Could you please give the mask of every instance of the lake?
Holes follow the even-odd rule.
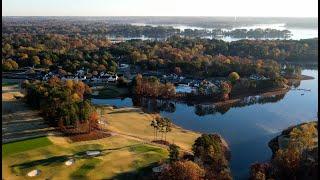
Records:
[[[260,28],[263,29],[271,28],[272,29],[283,30],[287,29],[287,30],[291,31],[292,36],[288,39],[298,40],[303,39],[314,38],[318,37],[318,29],[304,28],[293,28],[291,27],[287,28],[284,23],[278,23],[274,24],[259,24],[248,26],[243,26],[237,27],[230,29],[221,29],[227,31],[228,31],[236,29],[247,29],[247,30]],[[130,25],[143,26],[154,26],[152,27],[161,26],[171,26],[176,29],[181,29],[179,30],[184,31],[185,29],[189,29],[196,30],[194,29],[203,30],[205,29],[211,31],[215,28],[205,28],[201,27],[191,26],[176,24],[170,24],[172,25],[165,24],[157,25],[151,24],[137,23],[133,23]],[[121,39],[126,40],[135,39],[148,40],[165,40],[165,38],[150,38],[143,36],[139,37],[126,37]],[[245,39],[243,38],[233,38],[229,36],[224,36],[222,37],[216,37],[216,39],[220,39],[229,42]],[[282,38],[259,38],[263,40],[270,39],[284,39]],[[113,40],[119,39],[118,38],[110,36],[107,37]],[[205,36],[207,37],[201,37],[204,38],[212,39],[215,37],[209,36]],[[245,38],[246,39],[255,39],[253,38]]]
[[[174,103],[175,107],[168,110],[168,108],[160,108],[160,114],[171,119],[177,125],[187,129],[203,133],[219,133],[224,137],[230,146],[231,150],[231,160],[230,164],[232,173],[235,179],[247,179],[250,165],[255,162],[260,162],[267,161],[271,157],[272,153],[267,144],[272,138],[276,136],[284,129],[292,125],[295,125],[300,123],[317,119],[318,99],[318,70],[308,70],[304,69],[302,74],[314,77],[316,79],[302,81],[296,89],[311,89],[311,91],[291,90],[283,96],[273,98],[264,100],[257,100],[237,107],[225,108],[216,110],[216,109],[208,107],[205,108],[192,105],[188,105],[184,103]],[[93,104],[106,105],[114,105],[120,107],[129,107],[134,105],[131,98],[122,99],[92,99]]]

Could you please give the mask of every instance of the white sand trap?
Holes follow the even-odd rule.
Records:
[[[40,170],[34,170],[30,171],[27,175],[30,177],[33,177],[39,175],[40,174]]]
[[[101,154],[101,152],[99,151],[86,151],[86,154],[90,156],[95,156]]]
[[[69,159],[69,160],[65,162],[65,165],[69,166],[73,164],[74,164],[75,160],[73,159]]]

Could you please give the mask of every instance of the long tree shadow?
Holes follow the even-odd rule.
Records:
[[[158,163],[156,162],[154,163],[152,163],[147,166],[143,167],[141,167],[133,171],[130,171],[118,174],[108,179],[104,179],[107,180],[128,180],[126,179],[135,180],[145,180],[152,179],[152,168],[158,165]]]
[[[20,164],[10,166],[13,168],[15,168],[17,167],[22,170],[24,169],[28,169],[32,167],[42,165],[40,166],[57,165],[66,161],[71,157],[69,156],[66,155],[62,156],[55,156],[50,158],[38,160],[33,161]]]
[[[141,110],[139,109],[123,109],[125,110],[120,110],[108,113],[109,114],[117,114],[122,113],[135,112],[141,112]]]
[[[17,168],[21,170],[25,170],[29,169],[33,167],[40,166],[53,166],[62,164],[68,160],[72,158],[76,160],[85,159],[89,159],[109,154],[111,152],[103,152],[106,150],[102,150],[99,149],[90,151],[98,151],[102,152],[98,155],[92,156],[87,155],[87,153],[86,153],[88,150],[75,153],[76,154],[70,155],[56,156],[44,159],[37,160],[29,162],[18,164],[12,165],[11,167],[13,170]]]
[[[101,149],[94,149],[77,152],[72,155],[68,155],[49,157],[51,158],[37,160],[29,162],[18,164],[12,165],[11,168],[16,169],[14,168],[18,168],[22,170],[28,169],[37,166],[47,166],[52,165],[52,166],[61,164],[68,160],[72,158],[76,160],[85,159],[89,159],[95,157],[103,156],[108,154],[112,152],[108,152],[106,151],[111,151],[123,149],[128,148],[133,148],[137,146],[141,145],[141,143],[137,144],[131,145],[115,148]],[[87,151],[100,151],[100,154],[93,156],[91,156],[87,155]]]

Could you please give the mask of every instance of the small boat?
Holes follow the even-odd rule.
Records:
[[[304,94],[301,94],[302,97]]]

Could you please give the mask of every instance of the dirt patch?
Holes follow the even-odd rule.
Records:
[[[24,95],[19,92],[12,92],[8,93],[2,93],[2,101],[12,101],[17,99],[15,98],[24,97],[22,96]]]
[[[155,140],[151,142],[155,143],[169,146],[171,144],[167,141],[163,140]]]
[[[100,139],[108,137],[112,136],[111,135],[111,134],[107,132],[98,130],[94,130],[96,131],[91,131],[90,133],[78,134],[70,135],[68,136],[69,138],[72,142],[87,141]]]

